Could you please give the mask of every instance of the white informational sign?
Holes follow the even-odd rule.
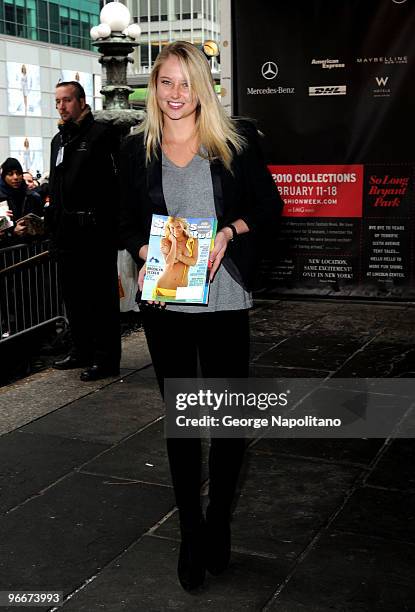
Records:
[[[13,62],[7,62],[8,100],[8,112],[12,115],[35,116],[41,116],[40,68],[36,65]]]
[[[94,77],[94,96],[97,97],[101,97],[101,95],[100,91],[102,88],[102,79],[100,75],[95,74]]]
[[[103,106],[103,97],[101,93],[100,92],[102,88],[102,80],[101,75],[94,74],[94,110],[102,110]]]

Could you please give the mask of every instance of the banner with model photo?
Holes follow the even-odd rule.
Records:
[[[10,156],[19,160],[22,166],[24,172],[30,172],[35,177],[44,172],[43,153],[43,148],[42,137],[27,136],[23,137],[17,136],[9,136],[9,148]]]
[[[84,88],[86,97],[86,101],[94,110],[94,92],[93,75],[89,73],[82,72],[74,70],[62,70],[61,73],[60,81],[77,81]]]
[[[279,292],[344,296],[405,297],[413,295],[415,286],[415,261],[413,257],[415,232],[414,183],[415,156],[413,150],[415,131],[413,116],[415,93],[413,74],[415,59],[415,3],[405,0],[338,0],[311,0],[307,3],[257,3],[255,7],[255,31],[261,33],[252,45],[252,3],[247,0],[233,1],[233,58],[234,114],[255,118],[263,134],[266,159],[284,202],[280,257],[265,273]]]
[[[36,65],[24,63],[11,62],[7,62],[8,105],[8,112],[12,115],[35,116],[41,116],[40,68]]]

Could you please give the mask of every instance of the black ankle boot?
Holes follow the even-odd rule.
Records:
[[[205,571],[206,567],[205,554],[206,539],[205,534],[205,525],[202,521],[197,527],[189,530],[182,529],[182,541],[180,546],[180,550],[178,564],[178,578],[183,588],[187,591],[195,589],[203,584],[205,577]]]
[[[213,515],[208,508],[206,523],[206,567],[210,574],[216,576],[222,573],[229,565],[231,548],[231,532],[229,518],[228,516]]]

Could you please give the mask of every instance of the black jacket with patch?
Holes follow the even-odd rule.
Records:
[[[103,246],[116,244],[118,219],[118,194],[116,170],[116,159],[118,147],[118,138],[112,125],[96,122],[88,106],[77,122],[70,122],[59,124],[59,133],[54,136],[51,145],[50,178],[50,205],[47,210],[47,226],[51,234],[55,248],[65,251],[78,250],[82,248],[96,248],[97,242],[102,242]],[[59,150],[63,150],[63,159],[59,164]]]

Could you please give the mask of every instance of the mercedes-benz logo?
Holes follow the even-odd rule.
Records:
[[[402,4],[408,0],[391,0],[395,3],[398,4]]]
[[[264,78],[270,80],[275,78],[278,74],[278,68],[277,64],[271,61],[269,61],[264,63],[261,69],[261,73]]]

